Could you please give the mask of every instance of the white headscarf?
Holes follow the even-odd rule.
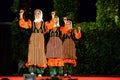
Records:
[[[59,22],[59,17],[57,17],[57,21],[56,26],[59,27],[60,27]]]
[[[34,13],[34,15],[36,11],[40,11],[40,17],[36,19],[35,17],[34,22],[39,22],[43,21],[43,14],[41,10],[40,9],[36,9]]]
[[[57,16],[54,17],[57,19],[57,24],[56,22],[55,27],[60,27],[59,22],[59,17]]]
[[[72,21],[68,20],[67,22],[69,22],[69,24],[68,29],[72,29]]]

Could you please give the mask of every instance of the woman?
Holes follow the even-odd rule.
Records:
[[[61,37],[62,38],[64,34],[66,34],[68,30],[67,20],[68,22],[68,20],[66,16],[64,17],[63,18],[64,25],[62,27],[61,25],[60,31],[62,32]]]
[[[47,31],[49,32],[50,36],[50,38],[47,44],[47,51],[46,56],[48,60],[48,63],[47,63],[49,67],[50,71],[50,76],[55,77],[53,76],[60,75],[58,76],[63,75],[63,68],[64,64],[63,60],[62,47],[62,42],[60,38],[59,37],[60,34],[59,29],[60,25],[59,27],[59,17],[55,16],[55,12],[53,11],[51,12],[52,18],[50,22],[49,24],[48,22],[47,28],[48,30]]]
[[[67,22],[63,24],[65,24],[61,29],[62,34],[63,46],[64,61],[64,76],[71,76],[73,73],[73,68],[76,67],[76,58],[77,60],[76,53],[76,49],[74,41],[73,41],[75,38],[80,39],[81,37],[80,27],[78,27],[78,30],[73,30],[72,27],[72,21],[68,20],[67,21]],[[64,17],[63,19],[65,19]]]
[[[41,10],[40,9],[36,9],[34,12],[34,18],[35,18],[33,22],[31,20],[25,21],[23,17],[24,11],[25,10],[20,10],[20,16],[19,23],[20,27],[27,29],[31,28],[30,29],[32,30],[32,34],[31,34],[29,46],[28,53],[28,60],[26,64],[26,66],[27,66],[30,73],[33,74],[35,73],[39,75],[37,76],[42,76],[43,72],[44,74],[44,70],[47,66],[47,64],[46,66],[47,62],[44,50],[44,36],[43,34],[45,33],[44,26],[44,22],[42,18],[43,18],[43,14]]]

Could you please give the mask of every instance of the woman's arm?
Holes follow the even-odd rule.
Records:
[[[78,30],[74,30],[74,34],[76,39],[80,39],[82,37],[81,30],[81,29],[78,25]]]
[[[25,11],[21,9],[20,12],[20,16],[19,23],[20,27],[25,28],[26,29],[31,28],[31,20],[25,21],[23,17],[24,12]]]

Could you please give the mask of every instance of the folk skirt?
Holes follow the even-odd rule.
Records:
[[[45,45],[44,39],[44,35],[41,33],[32,33],[30,39],[28,53],[28,63],[27,61],[26,66],[34,65],[40,67],[46,67],[47,61],[45,54],[45,47],[44,43]]]
[[[67,59],[65,58],[70,59],[76,59],[76,49],[74,41],[70,38],[71,39],[65,39],[63,43],[63,49],[64,59]]]

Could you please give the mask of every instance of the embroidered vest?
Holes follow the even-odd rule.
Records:
[[[35,33],[43,33],[45,31],[44,26],[44,21],[42,21],[42,22],[39,29],[36,28],[35,22],[33,22],[32,27],[32,32]]]

